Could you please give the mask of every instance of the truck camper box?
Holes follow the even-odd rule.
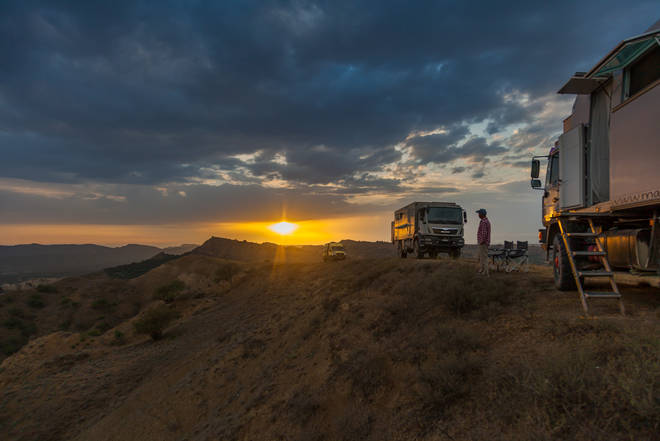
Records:
[[[660,29],[655,29],[636,37],[623,41],[587,73],[578,72],[560,89],[559,94],[577,94],[572,113],[564,122],[564,132],[559,138],[561,187],[560,194],[560,209],[586,208],[602,204],[599,208],[614,211],[628,208],[660,204]]]
[[[587,299],[604,298],[618,299],[622,313],[624,308],[613,274],[614,269],[660,273],[660,139],[660,20],[643,34],[624,40],[587,72],[576,72],[558,92],[576,95],[571,115],[563,121],[563,133],[547,156],[532,158],[532,188],[543,190],[542,205],[544,229],[540,230],[539,238],[553,264],[556,287],[561,290],[578,289],[584,310],[588,312]],[[610,281],[611,292],[590,292],[584,285],[586,278],[605,278]],[[540,158],[548,159],[545,186],[539,179]]]

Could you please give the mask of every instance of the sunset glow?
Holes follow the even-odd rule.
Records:
[[[293,233],[298,227],[298,225],[284,221],[268,226],[270,230],[277,233],[281,235],[288,235]]]

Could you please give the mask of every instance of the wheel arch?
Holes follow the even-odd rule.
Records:
[[[547,232],[545,245],[546,247],[546,258],[549,259],[551,250],[552,249],[555,236],[559,234],[559,226],[557,222],[554,222],[547,227]]]

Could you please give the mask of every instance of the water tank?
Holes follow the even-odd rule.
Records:
[[[606,246],[610,263],[614,268],[643,270],[655,270],[657,267],[657,262],[650,262],[649,256],[650,250],[650,241],[651,233],[650,229],[631,229],[629,230],[611,230],[604,233],[606,240]]]

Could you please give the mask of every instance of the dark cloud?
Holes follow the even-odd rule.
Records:
[[[367,1],[245,0],[238,2],[153,0],[75,1],[0,1],[0,223],[151,224],[275,220],[284,210],[294,220],[377,213],[382,216],[383,238],[387,238],[391,211],[414,200],[456,200],[471,213],[479,207],[488,208],[496,240],[532,240],[540,220],[538,193],[529,189],[529,155],[546,152],[561,129],[561,118],[543,104],[574,71],[587,70],[622,39],[639,33],[660,16],[657,0],[621,3],[613,0],[480,2],[371,0]],[[424,164],[439,163],[454,176],[446,177]],[[473,243],[477,224],[471,215],[466,238]],[[430,132],[445,128],[446,133],[410,138],[411,134]],[[571,98],[553,100],[562,110]],[[503,172],[491,177],[494,167],[501,167]],[[490,177],[488,185],[479,185],[484,176]],[[469,176],[476,182],[463,187]]]
[[[460,126],[443,133],[421,136],[414,138],[408,142],[414,156],[423,163],[437,163],[442,164],[451,162],[458,159],[467,159],[472,162],[485,163],[489,161],[489,157],[505,153],[509,150],[497,143],[489,143],[484,137],[471,137],[461,144],[469,132],[465,126]]]
[[[378,185],[397,192],[400,182],[365,178],[402,159],[395,147],[412,133],[450,127],[449,133],[415,138],[409,142],[419,162],[447,163],[459,158],[486,163],[490,157],[521,146],[490,143],[482,137],[471,137],[466,125],[489,120],[486,130],[491,135],[512,124],[528,123],[538,108],[522,105],[517,93],[532,99],[555,91],[573,71],[588,68],[621,39],[640,32],[660,13],[656,0],[624,4],[616,1],[471,3],[443,1],[288,1],[196,2],[119,0],[111,2],[4,1],[0,6],[0,176],[51,182],[106,182],[156,185],[227,176],[232,180],[256,186],[265,180],[281,179],[301,185],[340,183],[337,191],[365,192]],[[518,135],[520,144],[544,141],[548,128],[531,125]],[[236,155],[259,153],[251,163],[239,160]],[[287,161],[275,161],[279,152]]]
[[[260,221],[276,218],[284,212],[292,219],[300,220],[333,217],[342,215],[363,213],[374,208],[368,204],[361,204],[357,207],[347,203],[343,196],[313,190],[264,188],[256,185],[223,185],[219,186],[199,185],[171,186],[159,190],[150,186],[120,185],[98,187],[99,192],[81,192],[54,197],[36,193],[29,194],[0,190],[0,209],[3,214],[2,223],[46,223],[101,224],[159,224],[197,222],[233,222]]]

